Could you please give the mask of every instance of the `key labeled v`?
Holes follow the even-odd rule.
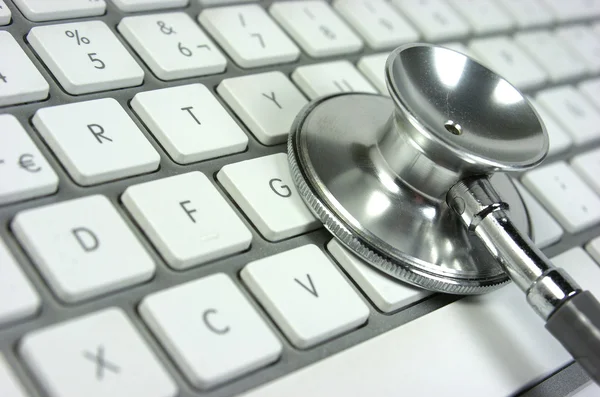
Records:
[[[318,298],[318,293],[313,283],[311,276],[307,272],[306,276],[308,281],[308,286],[304,283],[296,278],[294,278],[294,282],[295,281],[303,288],[314,296]]]

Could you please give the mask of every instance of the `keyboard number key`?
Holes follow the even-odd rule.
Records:
[[[177,386],[153,352],[149,348],[122,309],[110,308],[34,331],[25,335],[18,348],[24,361],[49,397],[101,397],[105,396],[118,397],[143,396],[150,397],[175,397],[178,393]]]
[[[39,22],[55,20],[103,15],[106,10],[106,4],[105,0],[62,0],[58,1],[38,0],[13,0],[15,4],[28,20]]]
[[[362,40],[358,37],[332,9],[327,3],[319,0],[310,0],[312,1],[278,2],[271,5],[269,12],[302,47],[311,57],[323,57],[358,52],[363,46]]]
[[[225,70],[227,61],[220,51],[206,35],[191,17],[184,13],[169,13],[127,17],[121,20],[118,26],[119,32],[123,35],[154,73],[162,80],[168,80],[219,73]]]
[[[11,12],[6,5],[3,0],[0,0],[0,26],[7,25],[10,23],[11,19]]]
[[[0,73],[0,107],[46,99],[48,97],[49,85],[10,33],[6,31],[0,31]]]
[[[418,41],[419,33],[412,27],[404,17],[399,14],[390,4],[383,0],[370,0],[366,1],[348,0],[336,0],[333,4],[334,8],[364,37],[371,48],[378,49],[392,48],[403,43]]]
[[[179,285],[151,295],[144,299],[140,306],[140,314],[152,331],[163,344],[190,382],[197,388],[208,389],[272,363],[280,357],[282,349],[281,343],[237,287],[227,275],[221,273]]]
[[[296,60],[300,54],[298,47],[291,40],[268,15],[263,8],[257,5],[240,5],[235,6],[211,8],[203,10],[198,17],[200,23],[206,29],[234,60],[241,67],[247,68],[292,62]]]
[[[184,7],[188,5],[189,0],[112,0],[119,9],[126,12],[133,12],[153,10],[171,8],[180,7]]]
[[[301,247],[249,263],[241,272],[241,278],[294,345],[299,348],[309,348],[362,325],[369,317],[369,309],[344,278],[334,265],[316,245],[306,245]]]
[[[28,41],[62,86],[69,93],[75,95],[140,85],[144,78],[144,72],[106,24],[101,21],[90,21],[75,23],[41,26],[33,27],[27,36]]]
[[[298,113],[308,101],[288,78],[282,72],[276,71],[259,74],[237,77],[223,80],[217,88],[218,92],[257,138],[262,144],[269,145],[285,142],[287,138],[292,124]]]
[[[13,115],[5,114],[0,116],[0,182],[0,205],[28,199],[53,193],[58,189],[58,177],[17,119]]]
[[[392,4],[397,6],[423,34],[425,39],[429,41],[450,40],[459,38],[467,35],[470,29],[466,22],[443,0],[392,0]]]
[[[522,180],[525,186],[551,213],[562,225],[569,232],[576,233],[584,230],[600,222],[600,197],[564,162],[560,161],[546,166],[542,166],[526,173]]]
[[[242,209],[265,238],[271,241],[277,241],[316,229],[321,225],[305,205],[294,186],[290,173],[286,154],[275,154],[268,156],[249,160],[224,166],[217,175],[219,181]]]

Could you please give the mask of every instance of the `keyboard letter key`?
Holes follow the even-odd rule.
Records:
[[[600,139],[600,111],[595,108],[578,90],[571,86],[561,86],[539,92],[536,97],[536,102],[542,106],[550,113],[556,116],[556,120],[562,125],[564,129],[571,137],[576,145],[580,146],[585,145]]]
[[[108,98],[38,109],[33,118],[33,123],[76,182],[82,185],[91,185],[156,170],[160,161],[160,156],[144,136],[122,107],[115,99]]]
[[[34,65],[9,32],[5,31],[0,31],[0,66],[0,107],[29,102],[43,100],[48,97],[49,85]]]
[[[269,145],[285,142],[287,138],[293,121],[298,113],[308,101],[284,74],[278,71],[232,78],[223,80],[217,88],[218,92],[226,101],[261,143]]]
[[[307,245],[249,263],[241,272],[241,278],[294,345],[300,348],[309,348],[360,326],[366,321],[369,315],[369,308],[354,291],[335,266],[316,245]]]
[[[219,181],[242,209],[265,238],[271,241],[277,241],[316,229],[320,224],[303,202],[294,186],[290,173],[286,154],[276,154],[224,166],[217,175]]]
[[[451,40],[460,38],[469,34],[469,27],[463,19],[443,0],[422,0],[418,1],[412,0],[393,0],[392,3],[398,7],[414,24],[423,34],[427,41]]]
[[[308,65],[298,67],[292,74],[292,79],[310,99],[315,99],[319,97],[337,93],[350,92],[357,92],[378,93],[373,87],[357,69],[347,60]]]
[[[156,246],[169,265],[176,269],[184,269],[247,249],[250,245],[252,237],[250,232],[205,175],[197,171],[132,186],[126,189],[122,197],[123,202],[136,221]]]
[[[399,282],[391,277],[386,275],[367,264],[344,247],[337,240],[333,239],[326,246],[336,260],[374,303],[378,309],[385,313],[390,313],[406,307],[431,295],[432,293],[423,289]]]
[[[524,184],[533,194],[552,214],[562,225],[566,230],[572,233],[578,233],[600,222],[600,198],[566,163],[561,161],[537,168],[526,173],[522,180]]]
[[[100,20],[84,22],[54,25],[39,26],[32,28],[27,37],[28,41],[62,86],[69,93],[75,95],[140,85],[144,78],[144,72],[106,24]]]
[[[58,177],[17,119],[9,114],[0,115],[0,182],[0,205],[50,194],[56,192],[58,185]]]
[[[76,397],[80,396],[93,397],[129,397],[134,396],[157,397],[175,397],[178,393],[177,386],[154,354],[148,347],[122,309],[110,308],[34,331],[26,335],[19,346],[19,352],[29,368],[37,378],[42,388],[51,397]]]
[[[268,15],[263,8],[257,5],[240,5],[235,6],[212,8],[203,10],[198,17],[200,22],[233,59],[241,67],[247,68],[292,62],[296,60],[300,54],[299,49]]]
[[[242,151],[247,147],[248,139],[246,135],[209,90],[202,84],[192,84],[138,93],[131,102],[131,106],[152,133],[165,148],[174,161],[185,164],[208,159]]]
[[[206,35],[191,17],[182,12],[128,17],[122,19],[118,26],[119,32],[123,35],[153,72],[162,80],[168,80],[219,73],[225,70],[227,61],[220,51]]]
[[[0,279],[0,326],[18,320],[31,316],[37,312],[41,304],[40,298],[15,259],[10,253],[2,240],[0,240]],[[2,389],[2,382],[0,379],[0,392]],[[3,396],[8,395],[0,393]]]
[[[281,353],[282,345],[228,276],[224,274],[217,274],[184,284],[150,295],[143,300],[139,309],[142,317],[188,379],[196,388],[207,389],[267,365],[277,360]]]
[[[17,214],[12,224],[13,231],[44,277],[59,298],[70,303],[97,296],[143,282],[151,278],[155,270],[155,264],[109,200],[105,196],[94,195],[27,210]]]

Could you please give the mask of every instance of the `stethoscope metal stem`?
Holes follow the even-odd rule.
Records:
[[[503,202],[486,177],[471,177],[457,183],[447,193],[447,203],[459,216],[469,231],[477,235],[493,257],[501,264],[513,282],[526,293],[527,301],[538,314],[546,321],[559,306],[581,291],[580,287],[566,272],[553,266],[546,256],[539,250],[529,238],[521,233],[510,220],[508,204]]]

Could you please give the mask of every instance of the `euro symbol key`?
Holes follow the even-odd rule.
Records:
[[[35,173],[40,171],[42,167],[36,166],[36,165],[33,159],[33,155],[29,154],[25,153],[27,154],[22,154],[19,158],[18,165],[25,170],[29,172]]]

